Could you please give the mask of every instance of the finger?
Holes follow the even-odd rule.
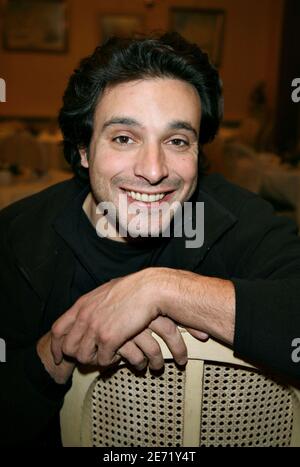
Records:
[[[197,330],[196,330],[192,328],[186,328],[187,331],[194,337],[201,341],[206,342],[209,338],[210,337],[207,333]]]
[[[160,316],[150,323],[149,328],[161,337],[165,342],[173,356],[175,361],[180,365],[185,365],[187,362],[187,349],[180,331],[177,325],[173,321],[166,317]]]
[[[94,333],[90,332],[86,332],[80,342],[78,348],[76,355],[76,358],[80,363],[85,364],[89,364],[94,365],[92,364],[98,363],[97,358],[98,346],[96,343],[96,339]]]
[[[99,365],[98,356],[98,347],[95,351],[94,355],[90,357],[90,358],[87,362],[83,361],[82,363],[80,360],[80,363],[91,366],[97,367],[97,368],[100,372],[105,371],[106,371],[108,367],[107,366],[105,367]],[[117,353],[116,353],[109,366],[110,367],[114,366],[120,363],[122,359],[122,356]]]
[[[75,304],[57,320],[55,322],[52,326],[51,331],[51,351],[56,364],[60,363],[63,357],[62,348],[62,344],[65,337],[72,327],[76,319],[79,310],[77,308]]]
[[[74,358],[77,358],[79,350],[82,344],[82,341],[85,335],[90,334],[89,341],[91,341],[91,335],[88,331],[88,324],[87,320],[82,317],[81,318],[79,313],[75,322],[67,335],[65,335],[61,348],[63,353],[64,354]],[[96,347],[95,346],[95,338],[92,344],[92,348]],[[88,346],[87,353],[91,349]]]
[[[144,369],[147,365],[147,359],[146,359],[144,354],[143,353],[133,341],[128,341],[119,349],[118,350],[118,355],[125,359],[134,367],[138,370],[140,371]]]
[[[159,343],[157,341],[151,334],[151,330],[147,329],[134,338],[135,343],[147,358],[149,361],[149,367],[154,370],[160,370],[164,365],[164,360]]]
[[[63,340],[64,337],[60,338],[56,338],[52,336],[50,345],[51,351],[55,364],[58,365],[62,362],[63,358],[62,346]]]
[[[98,357],[98,351],[99,351],[98,347],[95,343],[95,339],[93,335],[89,336],[84,336],[77,351],[76,355],[76,359],[79,363],[92,366],[96,366],[101,372],[102,368],[104,371],[107,367],[99,364]],[[117,364],[122,360],[122,356],[117,352],[111,362],[109,366]],[[65,354],[62,358],[66,358]]]
[[[69,332],[70,329],[73,325],[76,320],[81,307],[79,305],[77,301],[73,306],[57,319],[52,326],[52,331],[56,337],[60,337],[65,334]]]

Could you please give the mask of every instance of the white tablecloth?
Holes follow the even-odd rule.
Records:
[[[11,176],[11,180],[6,179],[4,184],[0,182],[0,209],[1,209],[18,200],[36,193],[54,184],[72,177],[72,173],[64,171],[51,170],[46,174],[39,177],[35,176],[28,177],[28,179],[18,179],[18,176],[12,177]],[[4,183],[4,177],[3,180]]]

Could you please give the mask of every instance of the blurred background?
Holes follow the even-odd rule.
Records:
[[[0,96],[0,208],[71,175],[62,155],[61,138],[56,119],[68,79],[81,58],[91,53],[95,47],[112,34],[126,35],[157,30],[176,30],[199,45],[209,53],[212,62],[218,67],[224,86],[225,112],[223,125],[215,141],[205,148],[209,164],[209,171],[221,173],[232,181],[270,200],[278,212],[292,217],[300,224],[300,105],[292,101],[292,81],[300,76],[300,55],[297,51],[300,37],[300,0],[131,0],[127,2],[114,0],[0,0],[0,77],[3,81]]]

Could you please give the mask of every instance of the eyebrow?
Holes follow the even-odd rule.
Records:
[[[110,126],[115,125],[121,124],[129,126],[137,126],[142,127],[142,125],[136,120],[132,118],[126,117],[114,117],[104,123],[102,128],[103,130]]]
[[[198,133],[194,127],[188,122],[179,120],[178,120],[171,122],[168,127],[171,129],[183,129],[192,132],[197,139],[198,137]]]
[[[142,128],[143,128],[143,125],[135,119],[134,118],[126,117],[113,117],[104,123],[102,129],[103,130],[110,126],[115,125],[122,124],[120,125],[135,126]],[[177,120],[170,122],[167,127],[167,129],[178,130],[184,129],[192,133],[197,139],[198,137],[198,133],[197,131],[189,122],[181,120]]]

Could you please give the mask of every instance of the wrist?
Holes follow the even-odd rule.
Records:
[[[145,283],[150,278],[148,285],[151,284],[150,289],[152,304],[154,301],[159,314],[169,318],[178,324],[186,328],[191,328],[205,333],[228,344],[232,345],[234,336],[235,322],[235,290],[232,282],[228,280],[204,276],[190,271],[168,268],[149,268]]]
[[[151,284],[150,291],[150,298],[155,304],[158,310],[158,315],[166,316],[175,321],[176,312],[176,308],[178,308],[178,301],[180,298],[180,284],[182,284],[183,276],[187,271],[176,270],[171,268],[161,267],[148,268],[149,275],[148,278],[148,284]]]
[[[179,270],[164,268],[165,281],[162,274],[160,278],[162,293],[161,305],[165,315],[180,325],[198,330],[218,339],[228,344],[232,345],[234,336],[235,318],[235,292],[233,284],[230,280],[208,277],[189,271],[183,270]]]

